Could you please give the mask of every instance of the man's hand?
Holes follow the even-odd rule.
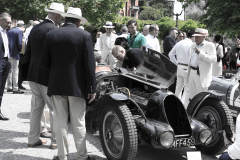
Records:
[[[195,53],[198,54],[202,51],[201,50],[197,48],[195,48]]]
[[[88,99],[90,99],[88,103],[90,103],[95,99],[96,93],[92,94],[88,94],[87,100]]]

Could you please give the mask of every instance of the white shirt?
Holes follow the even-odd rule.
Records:
[[[193,49],[193,53],[191,57],[191,59],[190,66],[194,67],[198,67],[199,63],[199,60],[198,55],[199,54],[195,53],[195,49]],[[204,39],[202,43],[198,45],[196,43],[196,48],[200,49],[201,50],[206,41]]]
[[[99,43],[100,39],[101,38],[97,38],[97,40],[94,47],[95,50],[100,50],[99,45],[100,41]]]
[[[107,44],[110,49],[111,47],[111,37],[109,36],[107,36],[106,44]]]
[[[34,26],[31,26],[27,28],[24,34],[24,37],[27,39],[33,27]]]
[[[5,52],[4,53],[4,57],[10,57],[9,52],[9,43],[7,34],[6,30],[4,30],[0,25],[0,30],[3,41]]]
[[[47,19],[53,22],[54,26],[55,24],[55,22],[51,19],[47,17],[44,19]]]
[[[121,35],[117,36],[119,37],[123,37],[127,39],[128,34],[123,34]]]
[[[169,57],[171,61],[177,65],[178,63],[187,64],[188,64],[188,61],[190,57],[190,48],[193,43],[191,39],[187,38],[185,38],[185,39],[177,43],[172,49],[169,53]],[[176,55],[176,59],[175,57]]]
[[[155,37],[149,34],[146,36],[145,35],[146,41],[146,51],[148,51],[148,48],[152,49],[160,53],[161,53],[160,48],[159,40]]]

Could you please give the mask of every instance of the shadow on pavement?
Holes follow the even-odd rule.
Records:
[[[21,112],[17,114],[17,117],[23,119],[30,119],[30,112]]]
[[[46,158],[35,157],[31,156],[24,155],[11,153],[12,152],[2,153],[0,150],[0,159],[3,160],[46,160]]]
[[[3,149],[17,149],[28,148],[27,145],[27,143],[25,142],[18,142],[14,141],[15,138],[19,138],[23,137],[27,139],[25,140],[27,141],[28,134],[23,132],[19,132],[6,130],[1,130],[0,128],[0,152]]]

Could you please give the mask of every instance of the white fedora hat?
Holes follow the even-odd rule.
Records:
[[[17,24],[24,24],[24,21],[23,20],[19,20],[18,22],[17,20]]]
[[[105,25],[102,27],[109,28],[115,28],[115,26],[113,26],[112,22],[108,21],[107,21]]]
[[[64,7],[62,3],[58,3],[54,2],[53,3],[52,2],[49,8],[50,9],[45,8],[45,11],[48,12],[60,14],[62,17],[62,14],[66,13],[64,11]]]
[[[200,28],[198,28],[194,31],[196,32],[191,36],[208,36],[208,30]]]
[[[82,13],[80,8],[77,8],[69,7],[67,13],[64,14],[64,17],[67,17],[79,19],[82,21],[79,23],[83,24],[88,22],[87,21],[83,16],[82,18]]]

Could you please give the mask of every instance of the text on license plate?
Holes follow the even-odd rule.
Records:
[[[180,139],[176,139],[173,144],[172,146],[173,148],[180,147],[193,146],[195,143],[195,139],[191,138],[182,138]]]

